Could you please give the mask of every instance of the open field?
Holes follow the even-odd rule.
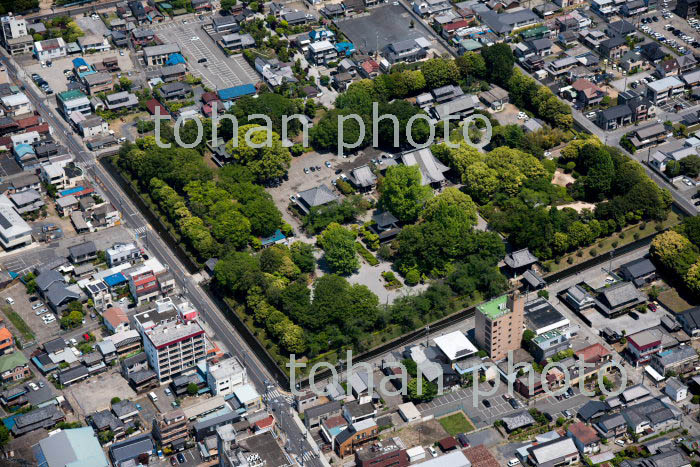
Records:
[[[449,434],[449,435],[454,436],[460,433],[465,433],[474,430],[474,426],[470,423],[466,416],[461,411],[456,413],[439,419],[439,421],[442,426]]]

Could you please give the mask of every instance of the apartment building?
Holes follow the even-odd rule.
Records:
[[[74,89],[58,93],[57,100],[59,110],[67,119],[73,112],[78,112],[86,116],[92,113],[92,109],[90,101],[84,93],[78,90]]]
[[[137,307],[146,302],[154,300],[161,296],[166,296],[175,289],[175,280],[173,275],[163,267],[160,263],[149,260],[142,264],[123,272],[125,276],[128,280],[130,292],[132,296],[136,301]]]
[[[11,14],[0,18],[0,38],[2,44],[11,55],[16,55],[31,52],[33,47],[33,38],[28,33],[26,20],[22,18],[16,17]]]
[[[524,300],[517,293],[512,295],[504,295],[478,306],[476,312],[476,339],[479,347],[485,350],[493,360],[500,360],[507,357],[508,351],[516,351],[520,346],[524,320]]]
[[[195,321],[185,323],[179,321],[169,322],[158,325],[143,333],[144,343],[144,348],[150,364],[160,381],[166,381],[196,366],[196,364],[206,358],[205,333],[200,324]]]
[[[162,446],[176,446],[184,444],[188,436],[188,420],[182,409],[177,409],[166,413],[157,413],[153,423],[153,429],[152,433]]]
[[[656,105],[662,105],[670,98],[684,92],[684,83],[676,77],[670,76],[647,84],[646,98]]]
[[[228,395],[232,394],[235,388],[247,383],[247,370],[236,357],[232,357],[213,364],[209,364],[207,368],[207,382],[213,395]]]

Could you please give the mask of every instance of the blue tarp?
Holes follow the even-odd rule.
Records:
[[[107,286],[111,288],[119,285],[126,282],[126,280],[125,276],[121,273],[118,273],[107,276],[103,280]]]
[[[72,194],[74,194],[84,190],[84,187],[80,186],[76,187],[60,191],[59,193],[59,197],[63,197],[68,196]]]
[[[353,44],[349,42],[340,42],[335,45],[337,52],[343,54],[343,53],[347,56],[351,55],[355,52],[355,48]]]
[[[186,62],[183,56],[179,53],[174,53],[169,56],[169,57],[166,63],[166,66],[170,66],[178,64],[186,64]]]
[[[72,62],[74,67],[77,68],[85,66],[85,67],[89,67],[88,63],[83,59],[83,58],[79,57],[72,60]]]
[[[239,98],[248,95],[254,95],[256,92],[256,87],[252,84],[246,84],[224,89],[218,91],[219,98],[223,101]]]

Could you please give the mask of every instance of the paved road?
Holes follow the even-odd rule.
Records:
[[[87,151],[81,142],[77,141],[67,123],[55,112],[50,100],[43,97],[13,60],[2,49],[0,59],[6,66],[11,79],[17,84],[25,86],[25,92],[36,109],[41,115],[55,130],[55,137],[65,145],[76,157],[76,162],[85,167],[90,178],[96,181],[109,201],[122,212],[123,220],[126,226],[137,230],[147,226],[146,247],[163,263],[169,266],[183,294],[200,313],[201,318],[213,329],[216,339],[220,340],[247,368],[249,378],[262,395],[267,391],[265,382],[274,380],[218,309],[203,291],[170,249],[148,224],[146,220],[132,203],[128,197],[96,160],[95,155]],[[282,398],[287,409],[278,411],[278,421],[290,430],[288,437],[303,440],[305,434],[296,426],[291,418],[291,406]],[[289,450],[294,454],[302,457],[312,449],[308,442],[304,441],[298,445],[292,445]],[[318,459],[312,459],[306,464],[314,466],[323,465]]]

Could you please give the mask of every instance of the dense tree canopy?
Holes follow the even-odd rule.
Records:
[[[286,174],[291,162],[291,155],[289,149],[283,146],[279,134],[273,131],[266,131],[264,126],[251,124],[239,127],[237,138],[229,140],[225,148],[239,163],[248,168],[258,181],[263,181],[280,177]],[[248,138],[254,145],[263,147],[253,147],[246,142],[246,133],[251,132]]]
[[[432,196],[432,189],[426,185],[422,185],[420,172],[418,166],[406,166],[400,165],[387,168],[386,175],[381,184],[381,191],[380,204],[382,208],[389,211],[401,221],[412,221],[416,219],[424,204]]]
[[[326,260],[333,271],[334,272],[344,275],[350,274],[359,268],[359,262],[357,258],[355,243],[356,234],[336,223],[332,223],[318,236],[318,243],[324,251]]]

